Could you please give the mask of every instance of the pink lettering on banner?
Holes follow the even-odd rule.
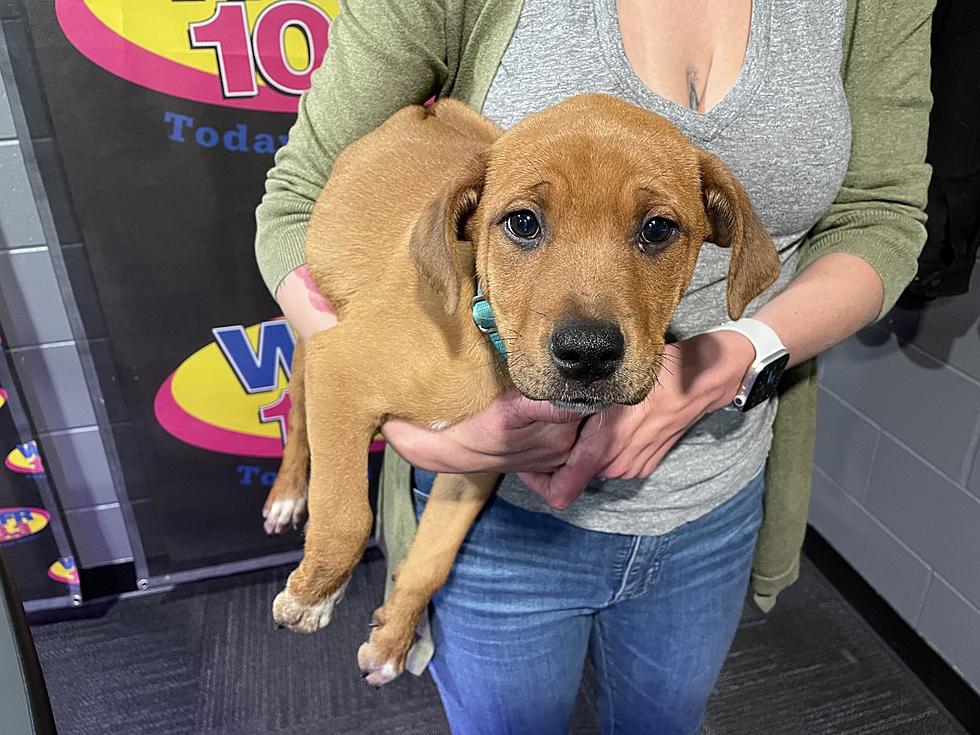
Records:
[[[321,9],[305,3],[285,1],[269,6],[257,19],[254,31],[254,43],[257,54],[257,62],[263,76],[270,84],[286,94],[298,95],[309,88],[312,71],[320,64],[326,49],[326,42],[329,26],[329,18]],[[312,50],[307,67],[302,70],[293,70],[287,61],[285,42],[285,30],[292,27],[301,30],[305,35],[308,48]],[[318,38],[324,38],[324,43],[318,43]]]
[[[286,443],[288,434],[288,418],[291,407],[291,401],[287,390],[283,390],[275,401],[260,407],[259,412],[259,418],[262,423],[278,422],[280,430],[283,446]]]
[[[181,35],[188,49],[212,49],[215,55],[215,69],[212,73],[177,62],[146,49],[107,26],[83,0],[54,0],[57,19],[65,35],[76,49],[95,64],[128,81],[156,91],[190,100],[234,108],[293,113],[297,110],[299,95],[309,87],[312,72],[321,63],[328,46],[329,15],[307,0],[282,0],[268,7],[257,18],[253,29],[249,30],[245,2],[228,0],[218,3],[212,17],[188,25]],[[305,39],[308,51],[306,68],[294,69],[287,59],[285,39],[289,29],[296,29]]]
[[[215,49],[218,61],[224,96],[228,98],[257,96],[258,90],[253,53],[249,38],[249,32],[246,11],[243,3],[227,2],[218,5],[213,16],[208,20],[190,25],[191,46],[195,48],[211,47]]]

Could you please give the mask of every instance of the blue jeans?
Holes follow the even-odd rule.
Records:
[[[429,669],[437,685],[453,735],[546,735],[567,733],[587,653],[591,649],[598,676],[598,719],[605,735],[697,735],[707,702],[732,641],[745,599],[758,528],[762,517],[763,472],[731,499],[702,517],[659,536],[634,536],[585,530],[544,514],[527,511],[494,496],[469,532],[446,584],[434,598],[433,634],[436,650]],[[433,475],[415,470],[415,513],[422,512]]]

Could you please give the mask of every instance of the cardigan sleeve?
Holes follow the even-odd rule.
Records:
[[[291,128],[287,144],[276,153],[274,166],[267,174],[264,196],[256,212],[255,256],[265,284],[273,296],[285,275],[303,263],[305,234],[313,206],[328,177],[337,156],[348,145],[377,127],[400,107],[423,102],[441,87],[448,73],[446,61],[446,15],[443,1],[435,0],[399,0],[395,2],[372,0],[350,0],[341,3],[341,11],[330,27],[329,48],[320,67],[312,74],[311,88],[300,97],[297,120]]]
[[[813,229],[801,249],[800,270],[825,254],[842,251],[861,257],[877,271],[883,283],[884,297],[879,319],[890,309],[917,271],[917,259],[926,239],[924,210],[931,169],[925,162],[929,114],[932,100],[930,90],[930,22],[934,0],[852,0],[849,7],[842,75],[852,126],[851,160],[837,198]]]

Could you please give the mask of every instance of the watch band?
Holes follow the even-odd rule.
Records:
[[[752,344],[755,350],[755,358],[743,378],[739,390],[729,408],[747,411],[746,404],[758,377],[771,365],[781,359],[785,364],[788,353],[775,331],[765,323],[751,318],[743,318],[705,330],[705,333],[724,331],[735,331],[746,337]],[[775,391],[774,383],[770,394]]]
[[[736,321],[731,321],[704,331],[707,333],[721,331],[734,331],[742,334],[754,345],[756,352],[756,361],[778,351],[785,350],[784,346],[775,331],[768,325],[758,320],[750,318],[743,318]]]

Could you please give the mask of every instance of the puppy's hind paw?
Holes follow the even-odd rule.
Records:
[[[343,599],[347,581],[342,586],[327,598],[321,602],[311,605],[304,604],[287,588],[278,594],[273,603],[273,618],[278,625],[287,627],[295,632],[312,633],[330,623],[335,606]]]
[[[357,653],[358,664],[362,672],[362,676],[368,684],[378,687],[391,682],[401,674],[404,668],[404,664],[398,662],[404,660],[403,656],[394,656],[390,650],[369,641],[361,645]]]

